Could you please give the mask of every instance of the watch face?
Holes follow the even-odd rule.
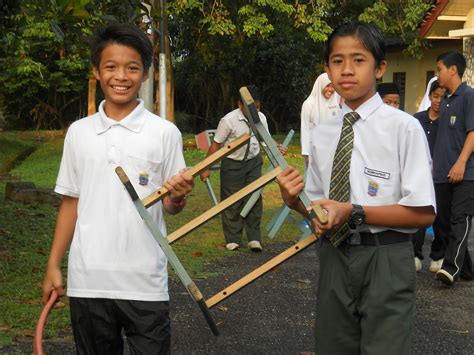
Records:
[[[364,219],[362,215],[357,214],[352,216],[353,217],[351,222],[353,222],[351,223],[357,226],[361,225],[363,223]]]

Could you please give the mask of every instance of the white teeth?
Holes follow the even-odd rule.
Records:
[[[125,91],[129,88],[125,86],[112,86],[113,89],[119,91]]]

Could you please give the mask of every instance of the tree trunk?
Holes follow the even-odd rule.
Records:
[[[96,103],[96,89],[97,81],[93,74],[92,75],[92,70],[91,70],[89,78],[88,89],[88,116],[95,114],[97,112]]]
[[[166,71],[167,83],[166,87],[167,93],[166,98],[167,96],[167,119],[172,122],[175,122],[174,107],[174,80],[171,62],[171,58],[170,43],[168,35],[167,34],[165,39],[166,49]],[[165,33],[168,33],[167,25]]]

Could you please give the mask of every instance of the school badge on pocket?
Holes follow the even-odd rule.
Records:
[[[379,186],[379,184],[373,181],[369,181],[368,184],[368,195],[373,197],[377,195],[378,190]]]
[[[143,186],[144,186],[148,185],[149,179],[149,174],[147,173],[140,173],[139,176],[139,184]]]
[[[451,115],[450,118],[450,124],[451,126],[455,125],[456,120],[457,116],[455,115]]]

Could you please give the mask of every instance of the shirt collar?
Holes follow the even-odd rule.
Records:
[[[370,99],[366,101],[362,104],[355,110],[359,115],[362,120],[366,120],[370,115],[382,105],[383,105],[383,101],[378,93],[375,93]],[[353,110],[344,103],[342,105],[342,112],[343,116],[348,113],[350,112],[354,112],[354,110]]]
[[[113,120],[107,116],[104,110],[105,100],[100,103],[98,111],[98,119],[94,120],[95,130],[98,135],[105,132],[111,127],[115,125],[120,125],[136,133],[140,132],[141,128],[142,128],[145,121],[145,115],[143,115],[144,107],[144,102],[142,99],[138,99],[139,103],[128,115],[119,121]]]
[[[461,95],[463,93],[467,86],[466,82],[462,82],[454,92],[455,93],[450,94],[449,97],[454,96],[452,95],[456,96]]]
[[[240,108],[238,108],[239,115],[238,119],[241,121],[245,121],[248,122],[248,121],[244,114]]]

